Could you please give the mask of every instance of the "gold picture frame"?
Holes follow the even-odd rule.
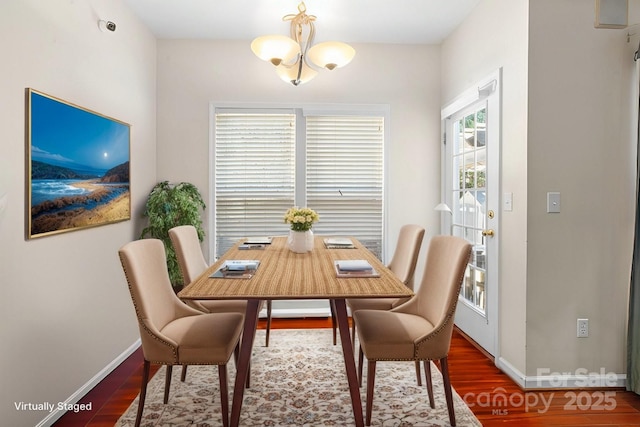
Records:
[[[129,220],[131,209],[130,184],[130,125],[28,87],[26,93],[27,199],[27,239],[34,238]]]

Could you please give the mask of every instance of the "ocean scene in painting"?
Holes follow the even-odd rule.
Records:
[[[31,178],[30,182],[31,236],[63,230],[96,225],[130,219],[129,160],[130,129],[127,125],[35,92],[30,91],[30,132]]]

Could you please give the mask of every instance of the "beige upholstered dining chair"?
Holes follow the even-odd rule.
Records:
[[[401,228],[391,262],[387,266],[409,289],[414,290],[414,278],[418,257],[424,236],[425,229],[417,225],[411,224],[407,224]],[[347,299],[346,303],[349,307],[353,316],[354,312],[361,309],[382,310],[389,310],[400,305],[408,300],[408,298],[374,298],[366,299]],[[420,363],[416,361],[415,366],[417,382],[420,387],[422,384],[420,368]],[[356,327],[356,323],[352,321],[352,344],[355,349]],[[333,321],[334,329],[334,337],[335,335],[335,321]]]
[[[431,407],[434,408],[430,364],[430,360],[439,360],[443,379],[448,412],[451,425],[455,427],[455,415],[447,360],[454,323],[454,316],[460,290],[471,252],[471,245],[464,239],[453,236],[436,236],[430,240],[424,275],[419,289],[409,301],[389,311],[379,310],[357,310],[354,315],[360,344],[359,359],[359,377],[362,382],[363,354],[368,359],[367,377],[366,420],[368,426],[371,422],[376,361],[423,361],[427,382],[427,389]]]
[[[183,278],[185,285],[192,282],[203,272],[209,267],[202,252],[196,228],[190,225],[184,225],[175,227],[169,230],[169,236],[174,247],[177,259]],[[247,304],[246,300],[186,300],[185,302],[195,308],[205,313],[230,312],[236,312],[245,314]],[[271,324],[271,301],[267,301],[267,321],[265,345],[268,347],[269,343]],[[260,311],[264,305],[262,301],[258,310]]]
[[[227,364],[233,352],[237,350],[243,324],[243,316],[238,313],[218,313],[206,314],[184,304],[175,294],[172,288],[167,270],[165,250],[162,241],[155,239],[144,239],[128,243],[119,250],[119,255],[126,278],[138,321],[144,359],[140,396],[135,426],[139,426],[142,418],[151,363],[166,365],[166,373],[164,403],[168,400],[173,365],[218,365],[222,419],[224,427],[229,424],[229,410],[227,372]]]
[[[407,224],[401,228],[394,253],[391,261],[387,266],[395,275],[401,281],[410,289],[414,290],[414,278],[418,257],[424,236],[425,229],[417,225],[411,224]],[[354,298],[345,300],[353,315],[355,311],[363,309],[384,310],[389,310],[407,301],[410,298]],[[355,345],[356,324],[352,321],[352,336],[353,344]]]

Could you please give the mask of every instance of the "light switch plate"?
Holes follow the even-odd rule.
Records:
[[[547,195],[547,213],[560,213],[561,211],[561,202],[560,193],[558,192],[548,192]]]
[[[509,192],[505,192],[504,194],[503,201],[503,207],[504,211],[513,211],[513,193]]]

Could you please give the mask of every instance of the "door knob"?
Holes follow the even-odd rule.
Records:
[[[486,229],[488,230],[483,230],[482,233],[483,236],[494,236],[494,230],[492,229]]]

